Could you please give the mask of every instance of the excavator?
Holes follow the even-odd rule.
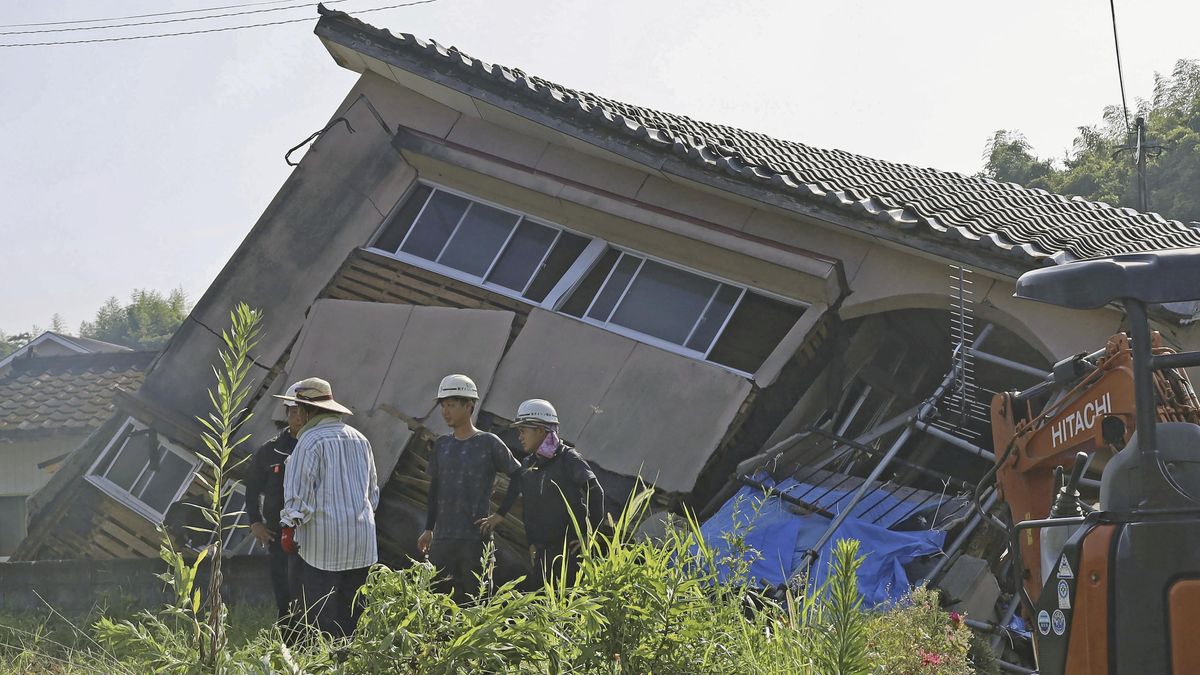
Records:
[[[1200,366],[1200,352],[1175,353],[1150,326],[1147,312],[1152,305],[1200,299],[1200,247],[1086,260],[1025,273],[1017,282],[1014,296],[1079,310],[1123,306],[1129,330],[1112,336],[1102,350],[1069,358],[1054,365],[1051,377],[1027,390],[996,393],[991,405],[996,490],[1010,510],[1009,552],[1019,553],[1015,585],[1031,627],[1038,670],[1042,675],[1200,673],[1200,639],[1192,633],[1200,626],[1200,403],[1183,368]]]

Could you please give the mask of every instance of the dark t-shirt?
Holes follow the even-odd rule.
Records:
[[[497,473],[510,474],[521,466],[502,441],[492,433],[480,432],[466,440],[458,440],[451,433],[436,439],[427,472],[437,483],[436,521],[434,535],[438,539],[477,539],[481,537],[476,521],[490,514],[489,502],[494,488]]]

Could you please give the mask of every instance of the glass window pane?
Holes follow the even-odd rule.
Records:
[[[165,512],[167,508],[191,472],[191,465],[173,452],[162,448],[163,455],[158,470],[154,472],[149,482],[139,497],[144,503],[159,512]]]
[[[118,453],[116,458],[105,472],[104,477],[128,491],[132,491],[136,480],[149,461],[148,435],[144,433],[127,439]]]
[[[708,309],[701,318],[686,346],[691,349],[701,352],[707,352],[709,347],[725,320],[741,292],[741,289],[727,285],[722,284]]]
[[[620,251],[610,248],[605,252],[562,306],[561,311],[574,317],[582,317],[618,259],[621,255]]]
[[[542,302],[571,266],[573,265],[590,241],[589,239],[569,232],[563,231],[550,254],[535,276],[524,296],[534,302]]]
[[[487,280],[518,292],[523,291],[551,245],[557,233],[554,229],[525,220],[520,225],[490,274]]]
[[[635,257],[627,254],[622,256],[619,262],[598,296],[593,306],[588,312],[588,317],[604,322],[608,320],[613,310],[642,261]]]
[[[463,220],[438,262],[445,265],[472,275],[482,277],[495,259],[516,224],[519,216],[478,203],[472,203]]]
[[[652,261],[646,261],[617,310],[613,314],[611,322],[677,344],[683,344],[717,286],[717,282]]]
[[[804,312],[804,308],[753,293],[747,292],[713,347],[707,359],[746,372],[753,373],[758,369]]]
[[[412,229],[402,247],[402,251],[430,260],[436,260],[447,240],[470,203],[467,199],[437,190],[433,195],[419,219]]]
[[[381,234],[374,244],[375,248],[395,253],[411,228],[414,221],[432,192],[432,188],[424,185],[418,185]]]

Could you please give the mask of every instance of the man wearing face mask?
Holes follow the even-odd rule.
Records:
[[[557,580],[565,565],[565,582],[573,585],[579,566],[581,546],[576,527],[586,535],[602,525],[605,519],[603,490],[590,466],[577,451],[558,438],[559,420],[555,408],[547,400],[531,399],[520,404],[514,424],[518,429],[523,448],[529,453],[497,513],[478,521],[481,533],[489,534],[498,526],[519,495],[523,496],[523,519],[532,558],[535,584]]]

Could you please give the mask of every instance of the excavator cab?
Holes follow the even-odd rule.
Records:
[[[1022,531],[1073,528],[1048,570],[1038,598],[1025,598],[1031,619],[1040,674],[1102,673],[1128,675],[1200,673],[1200,640],[1192,634],[1200,624],[1200,425],[1187,422],[1159,422],[1163,391],[1156,387],[1155,371],[1200,366],[1200,352],[1174,353],[1153,349],[1147,311],[1149,305],[1200,300],[1200,247],[1081,261],[1026,273],[1017,282],[1015,296],[1074,309],[1093,309],[1116,303],[1124,307],[1128,321],[1136,420],[1135,434],[1105,467],[1100,482],[1099,508],[1084,515],[1055,505],[1050,518],[1022,521],[1012,528],[1012,550],[1016,550]],[[1073,494],[1086,462],[1079,460],[1060,496]]]

